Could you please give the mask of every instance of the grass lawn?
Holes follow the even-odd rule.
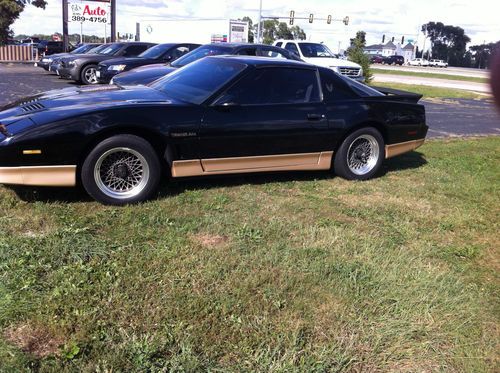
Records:
[[[435,72],[436,70],[428,72],[409,71],[397,70],[389,70],[372,67],[371,66],[370,71],[375,74],[381,74],[398,75],[411,76],[431,78],[453,80],[462,81],[466,81],[484,83],[488,83],[489,79],[485,78],[456,75],[451,75]]]
[[[138,206],[120,208],[106,207],[86,199],[83,193],[72,190],[27,190],[17,192],[0,186],[0,371],[69,372],[244,371],[307,372],[391,371],[396,372],[493,372],[499,369],[499,228],[500,136],[482,139],[430,141],[414,152],[386,161],[382,177],[366,182],[349,182],[325,173],[301,173],[173,182],[163,187],[158,199]]]
[[[416,93],[421,94],[426,98],[451,98],[474,99],[483,99],[488,98],[491,96],[483,94],[465,90],[446,88],[437,87],[422,85],[416,85],[400,83],[384,82],[375,82],[375,81],[368,84],[375,87],[385,87],[397,89],[404,90]]]

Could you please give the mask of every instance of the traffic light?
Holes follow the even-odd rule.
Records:
[[[309,23],[313,23],[313,21],[314,17],[312,13],[309,15]]]
[[[382,44],[386,43],[385,42],[385,35],[384,33],[382,40]]]
[[[392,38],[392,42],[394,42],[395,38],[393,36]]]
[[[294,24],[294,15],[295,13],[292,9],[290,12],[290,17],[289,24],[292,25]]]
[[[405,38],[406,37],[402,36],[401,45],[405,44],[404,43]]]
[[[327,24],[331,24],[332,18],[331,14],[330,16],[329,14],[327,17]]]
[[[349,18],[347,15],[343,20],[344,25],[346,25],[346,27],[349,23]]]

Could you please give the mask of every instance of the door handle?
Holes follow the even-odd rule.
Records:
[[[311,121],[316,121],[324,118],[325,116],[320,114],[312,113],[308,114],[307,115],[307,119]]]

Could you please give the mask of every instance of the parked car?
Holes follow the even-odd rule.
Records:
[[[181,67],[207,56],[224,55],[244,55],[264,57],[269,57],[285,59],[300,60],[300,58],[281,48],[263,44],[233,43],[218,43],[214,44],[207,44],[200,47],[169,64],[155,64],[141,67],[116,75],[109,83],[123,85],[147,84],[168,74]]]
[[[55,41],[41,40],[37,45],[38,52],[39,56],[46,56],[58,53],[62,53],[64,50],[63,42],[61,41]]]
[[[118,205],[143,201],[154,195],[164,168],[169,168],[172,178],[223,174],[297,170],[334,170],[337,175],[351,180],[366,180],[376,175],[385,159],[413,150],[423,144],[427,131],[424,106],[417,103],[421,96],[393,90],[390,96],[336,73],[330,69],[285,59],[244,56],[216,56],[198,60],[148,85],[122,87],[116,86],[69,88],[29,97],[4,107],[0,114],[0,183],[54,186],[73,186],[80,183],[91,196],[102,203]]]
[[[48,57],[53,61],[49,62],[49,64],[48,71],[57,74],[57,70],[61,67],[61,59],[72,55],[81,54],[97,54],[101,51],[108,47],[111,44],[96,44],[91,48],[87,50],[77,53],[63,54],[60,56],[55,56],[55,55]]]
[[[429,61],[429,66],[435,67],[446,68],[448,67],[448,63],[442,60],[433,59]]]
[[[416,58],[407,62],[409,63],[408,64],[412,66],[429,66],[429,61],[425,59],[421,58]]]
[[[114,76],[124,71],[127,71],[140,66],[162,63],[167,63],[172,62],[200,46],[200,44],[184,43],[169,43],[165,44],[160,44],[148,49],[136,57],[123,57],[111,59],[99,63],[96,74],[100,83],[109,83]]]
[[[381,55],[374,55],[370,57],[370,62],[373,63],[379,63],[379,64],[383,63],[384,59],[385,58]]]
[[[292,40],[278,40],[273,44],[278,47],[282,47],[290,52],[295,54],[304,61],[315,65],[330,68],[344,76],[363,82],[364,80],[363,71],[360,65],[351,61],[336,58],[327,46],[321,43],[315,43],[306,41]]]
[[[34,66],[42,68],[47,71],[49,71],[50,64],[56,59],[73,55],[78,54],[84,54],[90,51],[96,47],[101,44],[91,43],[82,44],[72,51],[68,53],[62,53],[52,54],[48,56],[43,57],[40,61],[34,63]]]
[[[403,56],[397,55],[390,55],[392,56],[387,56],[383,58],[383,64],[393,65],[398,65],[402,66],[405,62],[405,60]]]
[[[60,66],[57,70],[58,75],[63,78],[70,79],[82,84],[97,84],[98,82],[96,74],[98,64],[103,61],[118,57],[135,57],[156,44],[141,42],[118,42],[109,45],[95,54],[80,54],[69,57],[65,57],[60,60]]]

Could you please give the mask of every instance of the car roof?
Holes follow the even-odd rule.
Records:
[[[257,67],[260,66],[279,66],[308,68],[313,69],[318,69],[315,65],[310,64],[300,61],[285,59],[269,57],[239,56],[241,55],[220,55],[216,56],[209,56],[205,58],[225,60],[226,59],[236,60],[245,64]]]
[[[256,43],[238,43],[231,42],[227,43],[211,43],[202,45],[203,47],[208,46],[226,47],[230,48],[247,47],[267,47],[276,48],[275,46],[266,44]]]

